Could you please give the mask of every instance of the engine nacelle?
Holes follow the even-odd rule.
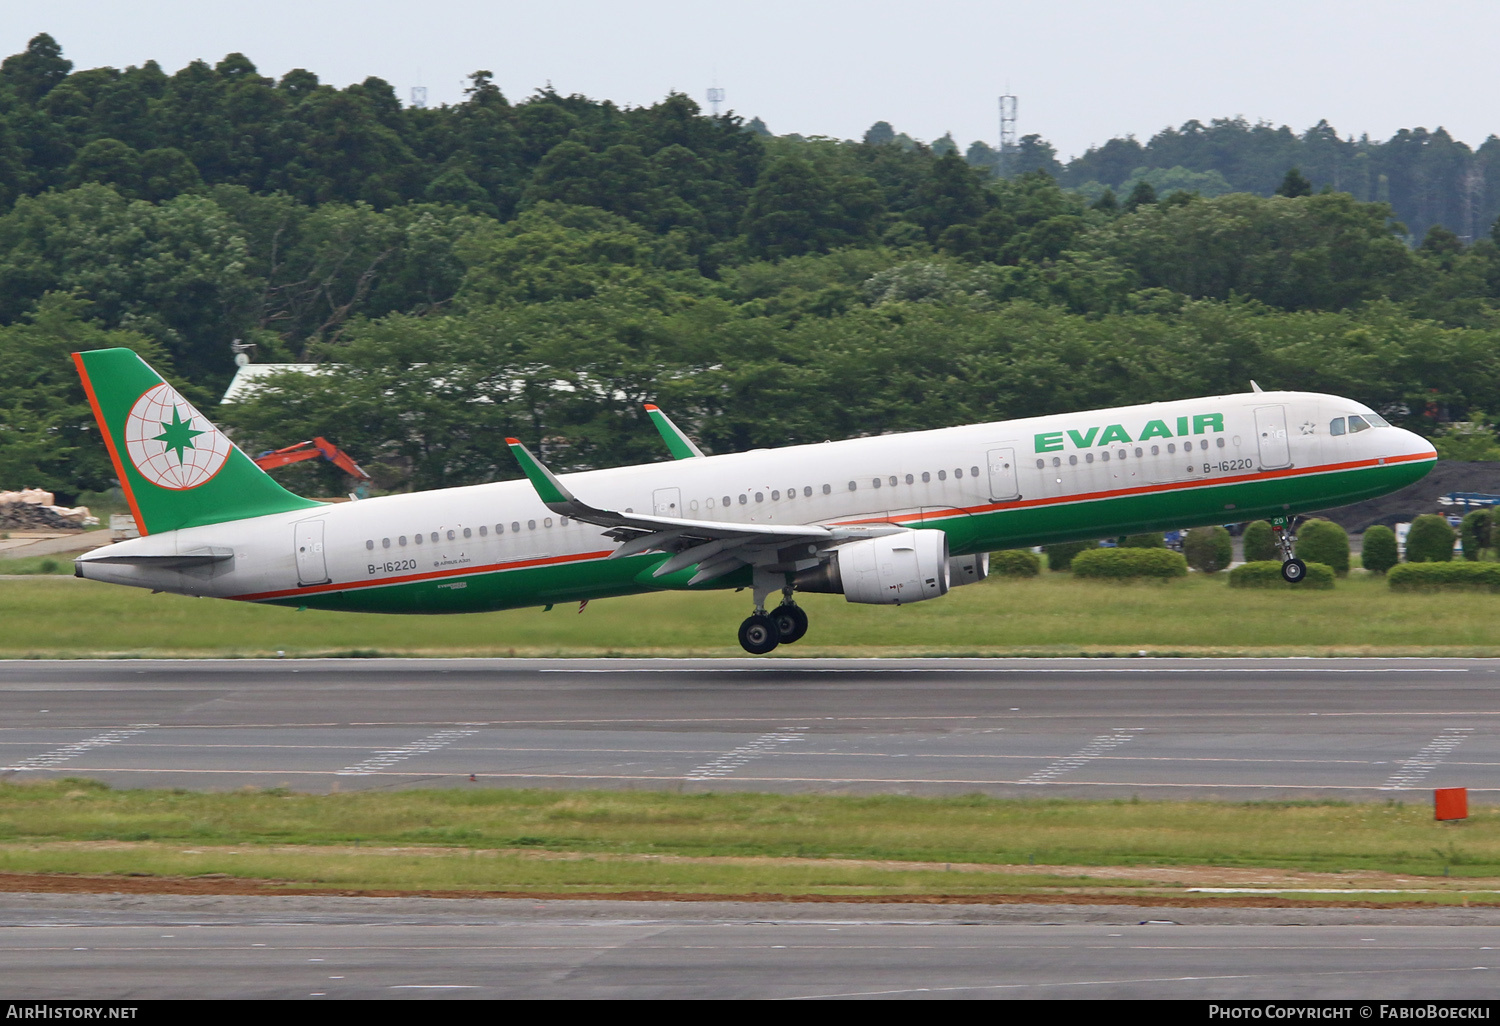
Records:
[[[990,554],[985,552],[953,557],[948,560],[950,587],[954,587],[981,582],[987,578],[990,566]]]
[[[939,597],[948,591],[950,566],[946,533],[935,530],[908,530],[898,533],[844,544],[835,549],[827,563],[796,575],[793,586],[801,591],[843,594],[849,602],[872,604],[900,604]]]

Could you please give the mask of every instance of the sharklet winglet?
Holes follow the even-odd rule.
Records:
[[[683,432],[671,420],[656,404],[646,403],[644,409],[666,444],[672,456],[677,459],[703,458],[706,454]]]

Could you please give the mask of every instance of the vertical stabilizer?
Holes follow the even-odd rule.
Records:
[[[316,502],[296,496],[274,481],[133,351],[121,348],[72,354],[85,390],[141,535],[320,506]]]

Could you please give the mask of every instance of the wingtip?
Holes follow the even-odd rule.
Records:
[[[515,438],[507,437],[506,440],[507,445],[512,445],[512,446],[521,444],[519,440]]]
[[[654,404],[650,403],[644,404],[644,409],[649,412],[659,412],[659,407]]]

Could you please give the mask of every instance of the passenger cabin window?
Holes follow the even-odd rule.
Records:
[[[894,475],[889,477],[888,481],[889,485],[893,487],[898,485],[898,478]]]
[[[938,473],[938,478],[940,482],[946,480],[946,471],[940,470]]]
[[[451,541],[451,540],[455,540],[455,531],[451,529],[447,531],[447,539]]]
[[[407,544],[407,536],[398,536],[398,545],[403,546]]]
[[[504,527],[502,523],[497,523],[495,526],[495,534],[500,535],[504,533]]]
[[[779,490],[773,490],[771,494],[772,501],[779,501],[781,494]]]
[[[831,495],[831,484],[824,484],[822,487],[822,493],[825,495]]]
[[[391,540],[388,538],[382,538],[382,547],[387,549],[391,547]]]
[[[430,536],[431,541],[434,543],[438,542],[439,536],[437,532],[432,532]],[[450,539],[452,536],[451,531],[450,533]]]
[[[1345,434],[1345,421],[1343,417],[1332,419],[1330,426],[1330,434],[1336,436]]]
[[[1061,459],[1058,457],[1053,457],[1051,463],[1053,467],[1061,467]]]
[[[535,530],[537,525],[535,520],[530,520],[527,522],[528,530]]]
[[[977,478],[979,475],[979,468],[976,466],[970,468],[971,475]],[[1007,469],[1008,468],[1009,464],[1006,464]]]
[[[882,483],[880,478],[877,477],[872,480],[872,487],[877,489],[881,487]]]
[[[748,495],[744,493],[739,496],[738,500],[740,505],[744,505],[748,504]]]
[[[1068,457],[1068,461],[1070,466],[1076,466],[1078,462],[1077,454],[1073,454]]]
[[[725,507],[729,507],[732,503],[732,497],[727,495],[723,497],[722,502]]]
[[[479,533],[480,537],[486,537],[488,533],[488,527],[482,524],[479,529]]]
[[[1370,429],[1371,425],[1362,417],[1357,415],[1351,415],[1348,419],[1348,427],[1351,434]]]
[[[368,550],[373,550],[374,546],[374,542],[372,538],[371,540],[367,540],[366,546]]]
[[[849,481],[847,486],[849,491],[855,491],[857,488],[857,484],[854,480]]]
[[[512,532],[519,532],[521,528],[519,522],[513,522],[511,526]]]
[[[930,472],[922,472],[921,478],[923,483],[930,483],[931,477]]]
[[[805,486],[803,490],[804,497],[811,497],[813,493],[813,490],[811,486]],[[826,492],[826,486],[825,489]]]
[[[764,492],[755,492],[755,502],[760,503],[764,501]]]
[[[413,539],[416,544],[421,544],[423,540],[423,536],[419,533],[415,534]]]
[[[1036,461],[1036,465],[1039,470],[1045,467],[1045,460],[1040,458]]]

